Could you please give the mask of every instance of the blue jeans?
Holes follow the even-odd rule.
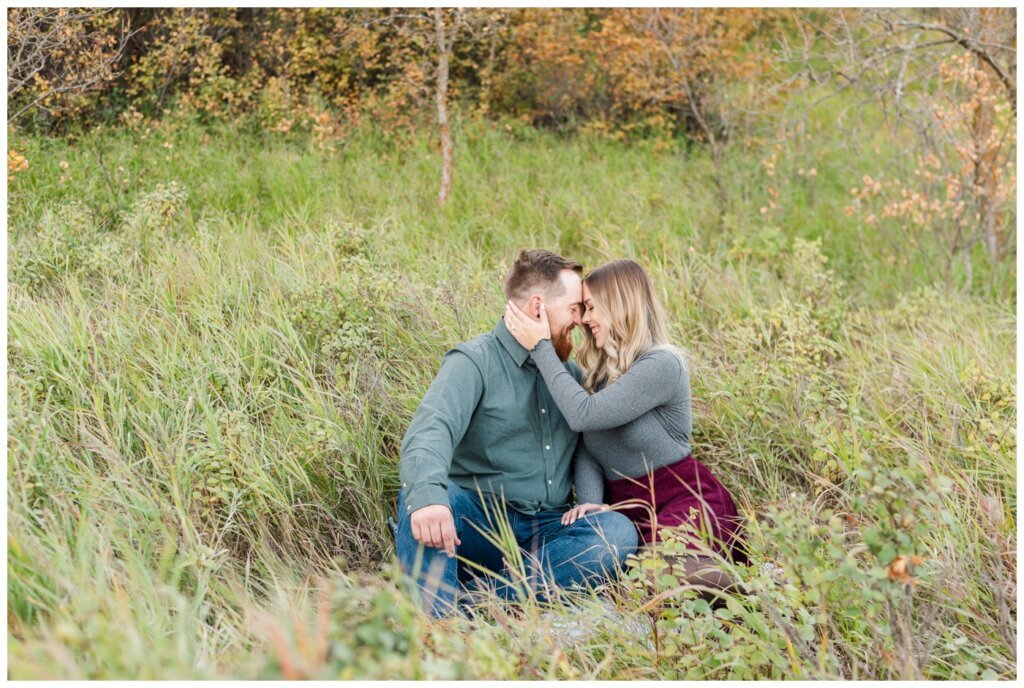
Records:
[[[563,588],[594,586],[615,575],[623,568],[627,556],[636,551],[638,539],[636,528],[628,518],[619,513],[610,511],[591,513],[568,526],[561,524],[562,510],[524,514],[504,505],[495,498],[466,490],[450,482],[447,492],[460,544],[456,548],[457,558],[451,558],[441,549],[425,546],[414,539],[403,490],[399,496],[396,541],[397,556],[404,572],[417,580],[422,607],[434,616],[444,616],[456,608],[461,591],[488,588],[507,599],[521,599],[532,593],[543,600],[547,586]]]

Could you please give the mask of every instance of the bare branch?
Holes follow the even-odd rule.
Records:
[[[982,48],[991,47],[996,49],[1016,53],[1015,49],[1007,45],[983,43],[962,34],[947,25],[907,21],[900,21],[895,23],[897,26],[941,33],[947,36],[953,41],[974,54],[992,69],[1003,85],[1007,92],[1014,111],[1016,111],[1016,87],[1015,80],[997,64],[992,54]]]
[[[101,10],[54,8],[11,8],[8,12],[8,101],[33,87],[39,89],[8,118],[9,124],[36,107],[48,112],[47,101],[59,96],[85,93],[119,76],[115,68],[134,32],[123,20],[114,50],[106,51],[106,36],[95,32],[93,21],[110,15],[113,10]]]

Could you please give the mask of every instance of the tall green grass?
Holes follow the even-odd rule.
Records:
[[[12,678],[331,677],[368,678],[966,678],[1015,676],[1015,266],[1001,266],[969,292],[948,288],[926,247],[897,269],[881,260],[900,240],[839,213],[854,173],[879,165],[821,137],[812,142],[835,164],[781,188],[783,210],[764,218],[763,150],[732,147],[726,160],[731,207],[719,223],[709,159],[700,150],[555,137],[527,129],[466,123],[459,131],[454,196],[438,208],[436,156],[428,136],[399,143],[369,131],[355,132],[333,152],[232,127],[206,128],[172,120],[156,130],[104,130],[69,140],[15,138],[31,167],[9,183],[8,670]],[[695,409],[695,452],[729,485],[746,516],[753,557],[779,561],[792,582],[782,586],[754,568],[735,571],[751,591],[718,611],[684,590],[667,562],[647,557],[603,597],[641,625],[617,623],[591,595],[573,617],[593,620],[586,640],[570,642],[553,627],[554,613],[534,601],[517,610],[491,599],[477,618],[430,622],[415,610],[394,570],[387,518],[394,508],[400,438],[448,346],[492,327],[501,313],[500,276],[517,249],[530,245],[560,250],[592,267],[607,259],[633,255],[649,268],[671,316],[673,334],[690,356]],[[923,557],[903,578],[894,559]]]

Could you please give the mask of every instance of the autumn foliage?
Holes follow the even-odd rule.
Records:
[[[386,128],[408,127],[430,110],[434,68],[429,30],[411,10],[326,8],[296,9],[169,8],[120,10],[104,15],[104,22],[80,23],[75,28],[97,46],[114,46],[123,25],[134,32],[116,67],[100,75],[99,83],[69,107],[37,112],[40,121],[53,125],[69,119],[95,117],[109,109],[111,92],[125,95],[116,104],[159,116],[164,108],[192,110],[217,119],[256,114],[268,128],[287,131],[296,126],[314,127],[318,118],[349,123],[368,116]],[[695,130],[715,84],[756,80],[764,54],[748,49],[771,10],[727,10],[530,9],[460,11],[451,67],[453,98],[471,113],[517,116],[533,124],[559,128],[587,126],[626,135],[635,132]],[[63,66],[53,59],[43,71],[37,90]],[[15,50],[24,33],[12,32],[8,54]],[[78,50],[80,60],[98,61],[98,53]],[[9,26],[16,26],[17,10],[10,11]]]

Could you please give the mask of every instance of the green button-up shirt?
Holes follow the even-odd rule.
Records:
[[[450,506],[447,496],[448,480],[466,489],[501,496],[515,509],[528,514],[568,506],[571,486],[570,469],[578,435],[572,431],[560,413],[527,350],[518,343],[500,320],[496,328],[446,352],[439,372],[414,415],[401,446],[399,471],[409,513],[431,504]],[[564,365],[579,381],[582,377],[579,367],[571,360]]]

